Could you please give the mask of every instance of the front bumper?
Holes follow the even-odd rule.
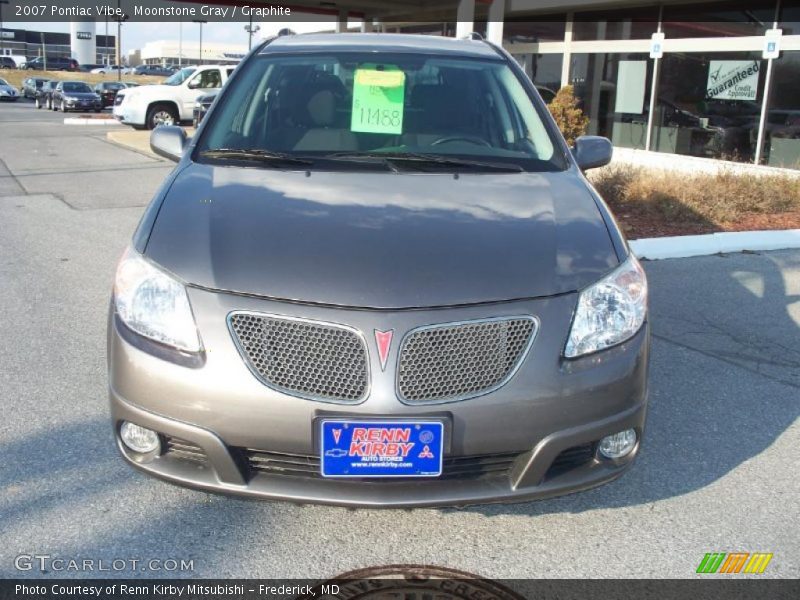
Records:
[[[603,437],[633,427],[640,440],[645,426],[649,345],[648,326],[621,346],[577,360],[567,362],[560,358],[576,295],[498,305],[422,311],[355,311],[279,303],[191,289],[190,298],[206,349],[205,363],[194,368],[176,365],[140,350],[111,315],[109,323],[109,373],[111,410],[117,445],[124,458],[134,467],[172,482],[207,490],[273,499],[354,506],[410,507],[530,500],[579,491],[617,478],[632,464],[640,444],[624,459],[613,461],[598,457],[595,444]],[[386,372],[373,368],[370,396],[358,405],[341,405],[296,398],[267,388],[253,376],[239,354],[224,321],[229,310],[247,310],[350,324],[365,333],[394,327],[397,335],[420,325],[527,313],[539,317],[541,325],[530,353],[515,376],[503,388],[484,396],[447,404],[413,405],[400,403],[393,388],[398,343],[391,349]],[[252,460],[253,453],[313,464],[318,451],[314,422],[321,417],[441,418],[446,422],[445,460],[466,462],[504,455],[508,468],[485,473],[470,471],[470,476],[420,480],[324,479],[315,473],[256,469]],[[124,419],[161,433],[163,453],[153,457],[140,457],[122,445],[117,432]]]

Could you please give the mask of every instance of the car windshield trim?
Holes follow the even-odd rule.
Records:
[[[399,162],[409,166],[414,165],[418,167],[423,166],[432,167],[462,167],[472,170],[480,170],[518,172],[525,171],[519,164],[477,160],[457,155],[441,155],[411,152],[336,152],[320,155],[322,159],[343,160],[365,160],[374,159],[391,163]]]
[[[216,149],[206,150],[200,153],[201,156],[212,159],[255,161],[266,164],[273,163],[290,164],[300,166],[309,166],[313,164],[313,161],[304,157],[269,151],[255,149],[235,148],[220,148]]]
[[[313,159],[316,169],[353,169],[344,165],[391,159],[411,170],[413,162],[421,169],[453,170],[478,169],[513,172],[556,172],[570,168],[565,148],[542,103],[523,74],[513,64],[498,57],[481,57],[387,51],[375,54],[359,50],[333,48],[314,52],[270,53],[257,55],[242,65],[233,86],[228,86],[200,132],[192,157],[197,161],[203,151],[219,148],[246,147]],[[375,106],[362,104],[366,87],[382,88],[385,99]],[[380,110],[399,116],[384,123],[364,122],[364,112]],[[481,102],[463,102],[464,97],[481,98]],[[391,98],[386,88],[397,90]]]

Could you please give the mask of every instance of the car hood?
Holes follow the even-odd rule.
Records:
[[[347,306],[390,308],[446,306],[546,296],[578,290],[597,280],[619,263],[607,227],[582,177],[577,172],[500,174],[432,174],[295,171],[190,164],[177,174],[158,213],[145,250],[147,256],[188,283],[204,287],[283,299]]]
[[[17,93],[16,92],[18,91],[13,86],[0,84],[0,91]]]
[[[72,98],[82,100],[93,100],[97,98],[97,94],[93,92],[62,92],[62,96],[66,99]]]

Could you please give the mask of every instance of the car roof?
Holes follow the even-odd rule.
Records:
[[[456,39],[448,37],[428,35],[371,33],[311,33],[298,35],[283,35],[274,39],[262,49],[261,53],[294,52],[306,52],[330,50],[359,51],[411,52],[429,54],[465,56],[494,59],[502,59],[494,47],[481,40],[465,39]]]

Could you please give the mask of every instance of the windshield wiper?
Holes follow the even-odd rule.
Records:
[[[200,156],[208,158],[223,158],[256,161],[266,163],[275,162],[290,165],[305,166],[312,165],[313,161],[306,158],[302,158],[283,153],[257,149],[218,148],[209,150],[201,151]]]
[[[416,166],[453,167],[481,170],[488,170],[512,172],[520,172],[524,170],[521,166],[511,163],[491,162],[421,153],[403,152],[374,152],[370,153],[348,152],[338,152],[326,155],[321,158],[340,160],[381,160],[390,163],[399,163]]]

